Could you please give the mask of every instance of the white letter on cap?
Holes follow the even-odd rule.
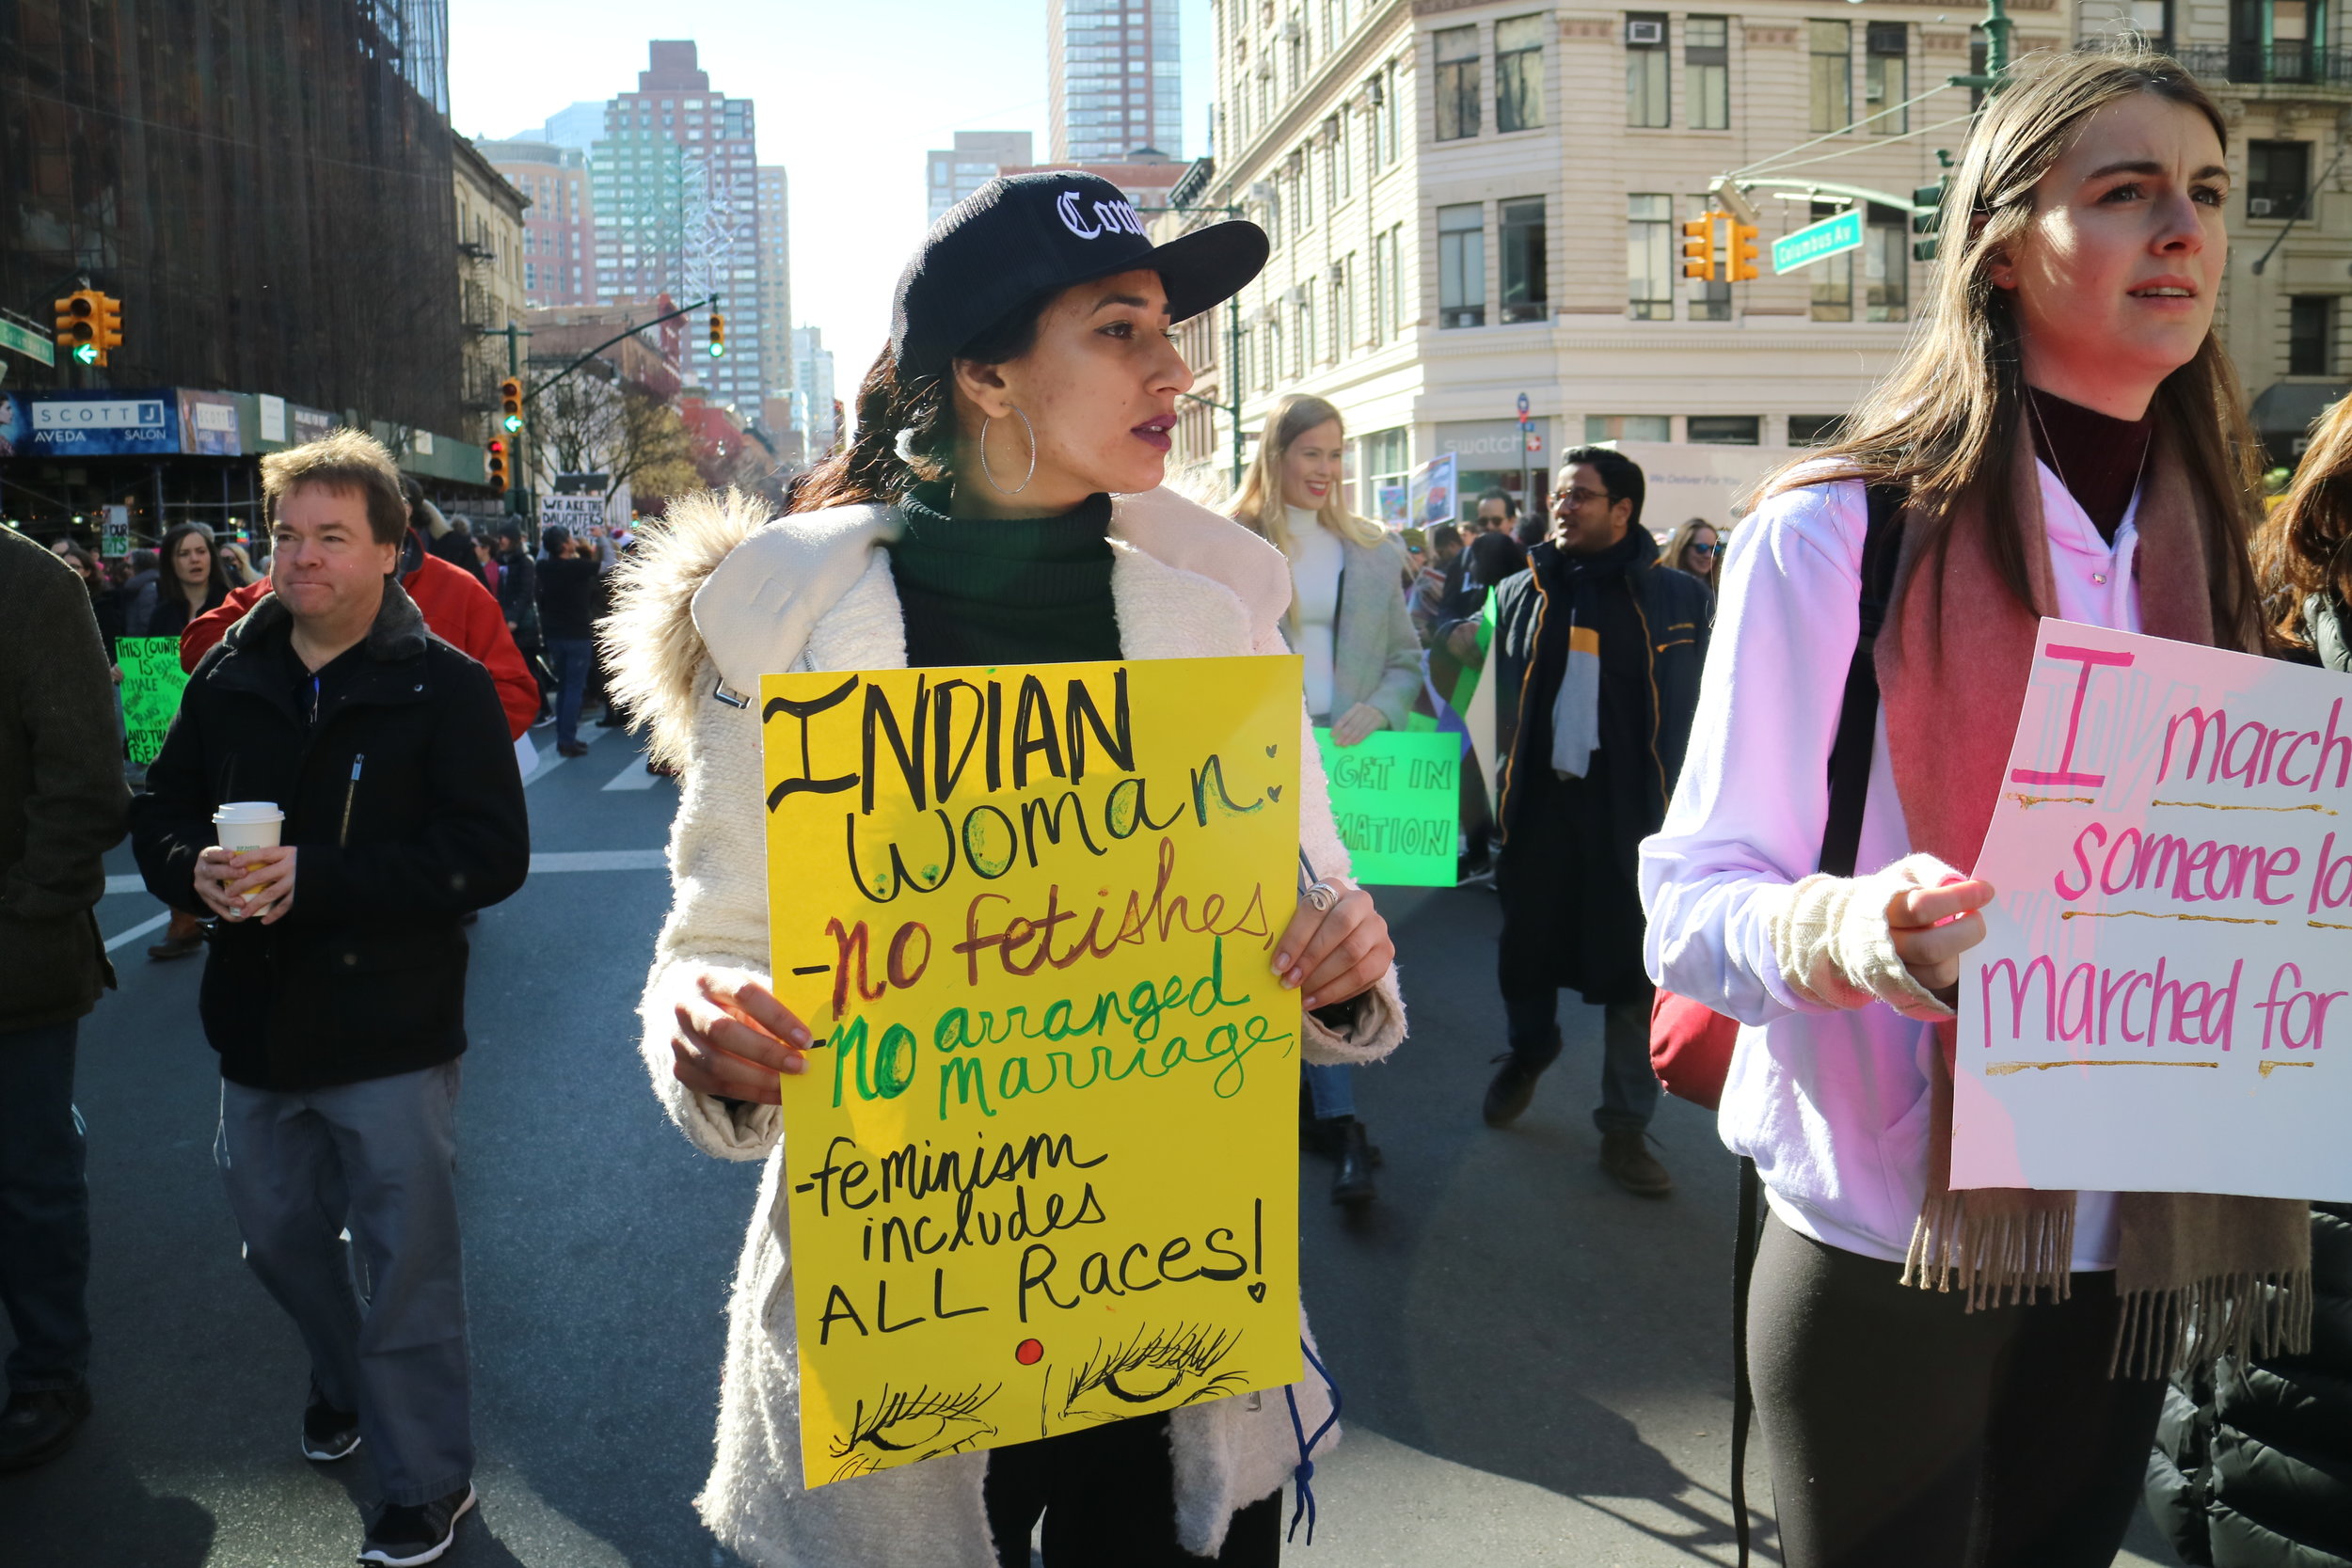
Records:
[[[1078,209],[1079,193],[1073,189],[1063,193],[1057,199],[1057,210],[1066,228],[1076,236],[1087,239],[1098,237],[1102,231],[1100,228],[1084,227]]]

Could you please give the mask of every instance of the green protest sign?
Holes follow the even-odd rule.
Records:
[[[1327,727],[1314,732],[1329,785],[1332,811],[1359,883],[1397,886],[1454,886],[1456,880],[1461,736],[1451,733],[1376,731],[1354,747],[1336,746]]]
[[[129,760],[143,768],[153,761],[178,708],[187,677],[181,665],[178,638],[171,637],[118,639],[118,662],[122,676],[120,688]]]

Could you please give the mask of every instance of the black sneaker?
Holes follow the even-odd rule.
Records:
[[[1493,1059],[1502,1067],[1490,1083],[1484,1097],[1483,1117],[1487,1125],[1498,1128],[1507,1126],[1524,1113],[1531,1101],[1535,1084],[1543,1069],[1530,1066],[1515,1053],[1505,1052]]]
[[[75,1434],[91,1411],[90,1399],[86,1386],[73,1388],[11,1393],[0,1417],[0,1472],[28,1469],[57,1458],[70,1447]]]
[[[452,1544],[458,1520],[476,1504],[477,1497],[469,1484],[443,1497],[419,1506],[385,1504],[369,1528],[358,1560],[364,1564],[379,1564],[386,1568],[407,1568],[439,1560]]]
[[[357,1413],[335,1408],[326,1399],[313,1381],[302,1422],[302,1452],[307,1459],[327,1464],[346,1458],[361,1445]]]

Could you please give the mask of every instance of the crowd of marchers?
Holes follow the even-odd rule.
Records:
[[[1972,878],[2044,615],[2352,672],[2352,400],[2322,418],[2290,490],[2265,514],[2239,390],[2212,328],[2226,253],[2227,121],[2193,78],[2161,55],[2076,53],[2040,63],[1986,102],[1951,185],[1934,300],[1897,370],[1818,451],[1761,483],[1734,529],[1647,517],[1642,467],[1606,444],[1564,452],[1534,516],[1494,491],[1460,520],[1397,530],[1351,509],[1340,409],[1302,393],[1275,404],[1239,490],[1206,506],[1164,483],[1185,367],[1168,328],[1233,296],[1266,261],[1264,232],[1232,220],[1154,245],[1106,182],[1063,171],[997,180],[936,223],[899,280],[891,341],[859,389],[853,443],[799,478],[779,518],[740,496],[690,498],[626,540],[467,536],[418,503],[379,445],[348,431],[264,459],[266,570],[186,533],[134,590],[85,558],[0,535],[0,1280],[15,1332],[0,1467],[54,1459],[90,1416],[84,1141],[71,1105],[76,1037],[112,975],[91,912],[126,827],[144,879],[207,957],[199,1019],[223,1074],[217,1161],[251,1271],[300,1331],[309,1366],[288,1369],[288,1433],[321,1465],[370,1453],[379,1499],[363,1523],[362,1562],[433,1561],[476,1502],[454,1167],[468,920],[521,885],[530,846],[516,741],[548,710],[570,753],[590,680],[680,779],[670,911],[652,952],[635,1044],[660,1105],[699,1149],[769,1165],[733,1296],[705,1523],[748,1563],[786,1565],[1272,1565],[1284,1546],[1282,1493],[1326,1455],[1340,1344],[1281,1399],[1220,1398],[822,1486],[802,1484],[780,1106],[813,1041],[766,974],[768,886],[756,678],[764,672],[1296,655],[1306,721],[1343,748],[1416,726],[1491,739],[1496,791],[1461,768],[1459,898],[1497,900],[1501,1052],[1462,1093],[1497,1130],[1522,1117],[1563,1053],[1562,991],[1597,1011],[1597,1159],[1631,1203],[1674,1193],[1650,1137],[1661,1050],[1693,1026],[1723,1043],[1704,1093],[1763,1202],[1743,1259],[1741,1381],[1761,1422],[1782,1560],[1796,1568],[2092,1568],[2112,1561],[2143,1497],[2188,1561],[2244,1568],[2352,1565],[2352,1206],[2215,1195],[1953,1189],[1949,1177],[1956,982],[1995,890]],[[1302,1008],[1300,1141],[1330,1161],[1334,1202],[1375,1203],[1380,1162],[1356,1092],[1408,1033],[1389,925],[1313,788],[1300,810],[1301,889],[1270,960]],[[193,667],[178,718],[131,799],[101,636],[179,633]],[[1413,1008],[1441,1027],[1471,975],[1415,975]],[[2151,1316],[2192,1327],[2157,1344],[2124,1332]]]

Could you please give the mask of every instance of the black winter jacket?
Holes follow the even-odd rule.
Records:
[[[106,886],[102,856],[121,838],[128,798],[108,666],[112,650],[102,648],[86,584],[67,562],[17,531],[0,527],[0,1035],[62,1023],[87,1014],[114,979],[92,912]]]
[[[2352,1203],[2313,1205],[2313,1282],[2316,1300],[2311,1354],[2244,1362],[2225,1357],[2211,1375],[2169,1387],[2147,1481],[2148,1508],[2185,1562],[2210,1568],[2352,1568]]]
[[[287,813],[280,841],[298,847],[293,903],[275,926],[217,921],[200,994],[199,1012],[225,1077],[254,1088],[296,1090],[382,1077],[438,1064],[464,1052],[463,1003],[468,952],[461,916],[514,894],[529,869],[528,824],[519,772],[493,681],[483,666],[428,631],[412,599],[391,580],[356,671],[310,729],[298,712],[287,661],[292,618],[273,595],[262,597],[199,663],[131,817],[135,853],[149,889],[171,907],[202,913],[192,878],[198,853],[215,841],[210,814],[223,800],[275,800]]]

